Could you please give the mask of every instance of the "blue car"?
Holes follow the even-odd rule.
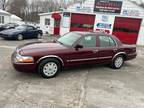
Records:
[[[42,30],[39,29],[29,25],[22,25],[17,27],[13,29],[11,29],[5,30],[0,32],[0,37],[4,38],[5,39],[15,39],[21,41],[19,40],[27,39],[38,38],[42,38],[43,32],[42,34]]]

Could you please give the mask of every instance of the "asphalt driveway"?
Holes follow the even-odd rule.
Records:
[[[106,66],[92,66],[66,69],[62,72],[55,78],[51,79],[44,79],[40,77],[34,73],[23,73],[15,71],[11,65],[10,58],[13,51],[18,45],[35,41],[39,41],[37,39],[20,41],[11,41],[0,39],[0,108],[144,108],[144,47],[138,47],[138,56],[135,60],[124,63],[124,67],[119,70],[114,70]],[[54,38],[47,37],[42,40],[50,40]]]

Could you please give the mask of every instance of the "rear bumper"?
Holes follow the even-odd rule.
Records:
[[[128,54],[127,59],[126,57],[126,61],[129,60],[135,59],[137,57],[137,53],[132,53],[134,54]]]

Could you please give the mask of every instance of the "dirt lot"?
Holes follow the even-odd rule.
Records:
[[[11,55],[16,46],[33,41],[38,41],[36,40],[25,40],[20,42],[14,41],[9,41],[0,39],[0,108],[144,108],[144,48],[138,48],[138,56],[135,60],[124,63],[124,67],[119,70],[114,70],[106,66],[94,66],[82,67],[74,69],[69,69],[65,70],[59,74],[56,78],[50,79],[44,79],[40,77],[34,73],[22,73],[15,71],[11,65],[10,58]],[[50,37],[45,39],[51,39]]]

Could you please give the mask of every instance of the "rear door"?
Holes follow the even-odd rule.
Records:
[[[117,52],[117,43],[116,42],[112,37],[104,35],[100,35],[99,37],[98,35],[99,42],[98,55],[98,59],[99,63],[106,63],[110,62],[113,57]]]
[[[86,36],[85,36],[81,38],[77,44],[78,45],[84,46],[82,47],[84,48],[77,49],[73,48],[72,52],[69,53],[69,58],[68,62],[69,60],[69,65],[76,65],[83,64],[96,63],[97,61],[97,48],[96,46],[97,40],[96,36],[90,35]]]

